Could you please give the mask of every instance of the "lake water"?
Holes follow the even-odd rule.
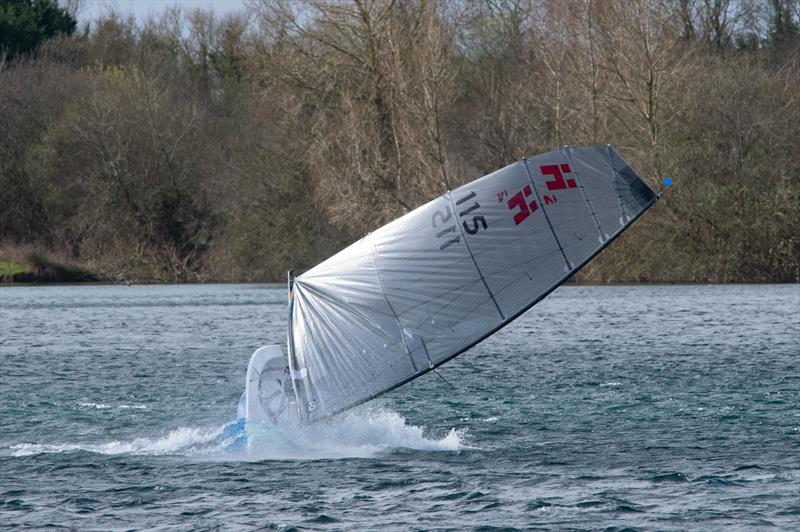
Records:
[[[260,345],[285,341],[285,288],[272,285],[192,285],[180,286],[0,287],[0,528],[62,526],[81,529],[166,528],[387,529],[678,529],[800,527],[800,285],[707,286],[563,287],[505,329],[441,368],[449,385],[432,373],[330,422],[295,434],[267,434],[249,454],[226,452],[220,430],[233,419],[250,353]]]

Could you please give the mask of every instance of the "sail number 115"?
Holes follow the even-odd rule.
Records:
[[[467,203],[477,195],[472,190],[470,193],[455,202],[455,206],[460,209],[458,215],[458,221],[450,222],[453,217],[449,206],[434,212],[432,219],[432,224],[435,229],[439,229],[436,235],[437,239],[444,239],[439,248],[443,250],[452,245],[460,242],[460,232],[455,224],[460,222],[464,230],[469,234],[475,234],[482,228],[487,230],[487,224],[484,216],[474,215],[469,219],[464,219],[480,207],[480,204],[476,200],[471,204]]]

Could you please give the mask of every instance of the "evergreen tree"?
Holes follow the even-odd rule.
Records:
[[[5,53],[10,57],[31,53],[45,40],[61,33],[66,34],[72,34],[76,27],[76,20],[54,0],[0,0],[0,54]]]

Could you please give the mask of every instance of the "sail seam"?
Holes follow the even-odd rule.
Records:
[[[624,225],[626,216],[624,202],[619,188],[616,183],[616,178],[618,171],[614,163],[614,160],[611,152],[612,148],[609,144],[606,147],[606,154],[609,160],[609,164],[611,169],[611,178],[614,185],[614,189],[617,195],[619,209],[620,211],[620,226]]]
[[[580,184],[579,188],[586,205],[590,212],[602,243],[607,238],[602,229],[597,215],[592,204],[589,199],[585,189],[585,181],[582,175],[579,175],[577,168],[573,163],[569,147],[565,147],[564,151],[570,164],[570,168],[574,176],[580,180]]]
[[[498,312],[502,320],[505,320],[505,316],[496,300],[494,295],[491,291],[485,278],[478,264],[472,251],[467,238],[460,224],[456,223],[459,230],[459,233],[463,239],[467,250],[479,276]],[[448,190],[447,197],[454,214],[457,212],[452,197],[452,195]]]
[[[309,284],[297,284],[293,313],[298,362],[295,369],[306,379],[293,381],[312,403],[305,423],[313,423],[379,396],[432,370],[483,340],[539,302],[602,251],[661,196],[648,199],[649,188],[611,147],[611,154],[599,147],[592,151],[580,148],[557,149],[541,158],[522,159],[530,182],[526,182],[515,164],[465,186],[457,196],[447,191],[448,207],[438,202],[364,239],[338,257],[314,268]],[[539,165],[554,161],[557,156],[561,163],[576,163],[588,187],[575,175],[582,194],[551,192]],[[531,217],[536,207],[532,199],[547,200],[546,209],[523,225],[509,223],[518,220],[507,190],[523,196]],[[609,224],[607,241],[593,242],[586,214],[590,213],[600,232]],[[617,229],[613,213],[621,211],[633,215]],[[601,154],[611,159],[612,176],[606,177],[607,164],[595,164]],[[498,309],[500,320],[490,318],[489,299]],[[403,358],[397,338],[398,332],[410,363]],[[468,267],[467,257],[473,261],[477,278]],[[304,377],[302,360],[312,364]],[[504,189],[495,204],[491,193]],[[464,236],[467,256],[460,247],[460,238]],[[623,165],[624,170],[619,176],[614,168]],[[557,264],[560,255],[567,268]],[[474,250],[482,256],[480,267]],[[557,167],[567,174],[566,164]],[[371,258],[374,274],[368,272]],[[576,185],[567,179],[568,189]],[[487,291],[480,293],[480,282]]]
[[[546,222],[547,222],[556,243],[569,270],[573,268],[555,231],[550,219],[545,205],[534,182],[528,163],[528,159],[524,156],[523,160],[527,175],[532,186],[545,217]]]
[[[419,370],[416,363],[411,355],[403,330],[402,324],[397,313],[391,303],[385,290],[377,265],[377,246],[372,244],[372,258],[373,268],[380,288],[385,301],[395,319],[396,324],[407,355],[411,362],[413,368],[415,372]]]
[[[606,248],[619,236],[660,199],[660,194],[655,196],[633,216],[631,220],[618,229],[590,255],[582,260],[576,267],[565,274],[561,279],[540,295],[532,302],[521,309],[508,319],[467,346],[444,358],[437,361],[432,368],[426,368],[411,376],[398,382],[384,390],[373,394],[357,402],[326,414],[325,417],[332,417],[348,409],[381,396],[415,379],[470,349],[516,319],[545,298]]]

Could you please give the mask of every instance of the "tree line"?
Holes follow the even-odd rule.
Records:
[[[220,17],[209,11],[172,9],[142,22],[110,12],[80,28],[68,6],[47,0],[8,0],[0,9],[0,258],[45,251],[111,280],[197,281],[280,280],[289,267],[302,271],[374,229],[446,191],[521,158],[565,145],[613,144],[655,189],[666,175],[676,183],[654,209],[579,274],[579,280],[606,282],[709,282],[796,281],[800,280],[800,9],[796,0],[252,0],[245,11]],[[39,30],[19,30],[27,16]],[[44,20],[36,11],[57,10]]]

